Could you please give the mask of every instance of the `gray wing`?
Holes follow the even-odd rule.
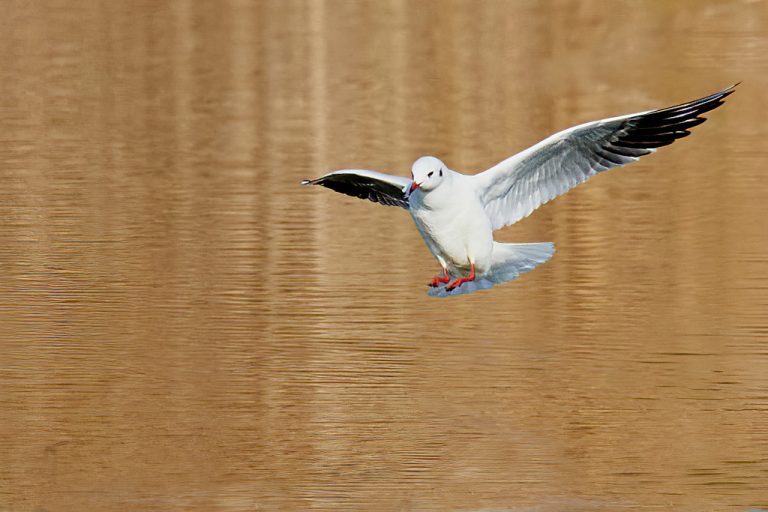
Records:
[[[320,185],[341,193],[375,202],[389,206],[399,206],[407,209],[409,205],[407,195],[413,180],[402,177],[389,175],[375,171],[365,170],[339,170],[325,175],[314,180],[303,180],[302,185]]]
[[[725,97],[733,92],[736,84],[721,91],[700,99],[672,107],[611,118],[579,125],[557,133],[526,150],[473,177],[484,208],[495,229],[512,224],[529,215],[534,209],[601,172],[633,162],[641,157],[690,134],[689,129],[704,122],[705,118],[699,116],[721,105]]]

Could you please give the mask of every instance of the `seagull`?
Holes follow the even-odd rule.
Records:
[[[704,122],[703,114],[719,107],[738,84],[699,99],[671,107],[604,119],[575,126],[559,132],[478,174],[468,175],[453,171],[437,157],[425,156],[414,161],[410,179],[369,170],[338,170],[315,179],[302,181],[302,185],[319,185],[341,193],[383,204],[407,209],[425,243],[442,268],[442,273],[431,280],[428,290],[430,296],[444,297],[466,294],[512,280],[550,259],[554,252],[554,243],[500,243],[493,240],[493,231],[520,221],[540,206],[599,173],[637,161],[641,157],[690,134],[690,129]]]

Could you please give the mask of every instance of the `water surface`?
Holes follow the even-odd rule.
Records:
[[[766,208],[768,10],[763,2],[674,2],[530,2],[282,1],[211,3],[179,2],[8,2],[0,26],[0,509],[12,511],[117,510],[447,510],[468,511],[743,510],[768,507],[768,226]],[[497,235],[501,241],[555,241],[558,251],[552,261],[508,285],[454,300],[428,299],[425,285],[438,268],[405,212],[298,185],[299,181],[338,168],[365,167],[406,176],[416,157],[434,153],[456,170],[477,172],[558,130],[588,120],[670,105],[707,94],[741,79],[745,83],[694,135],[628,168],[601,175]]]

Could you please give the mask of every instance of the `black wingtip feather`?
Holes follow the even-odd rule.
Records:
[[[722,90],[699,99],[669,107],[652,111],[646,114],[647,118],[672,116],[685,113],[689,110],[693,113],[696,112],[696,115],[713,109],[723,104],[723,100],[728,96],[734,92],[735,88],[740,82]]]
[[[690,135],[690,129],[703,123],[707,118],[700,116],[718,107],[724,103],[724,98],[733,93],[737,83],[723,90],[705,97],[686,103],[653,111],[630,118],[625,121],[624,133],[615,140],[610,143],[617,148],[640,149],[645,148],[649,149],[661,147],[670,144],[676,140]]]
[[[368,177],[345,174],[339,174],[334,173],[312,180],[303,180],[301,185],[319,185],[340,193],[354,197],[367,200],[389,206],[397,206],[407,208],[408,202],[402,191],[397,186],[390,184],[377,181]]]

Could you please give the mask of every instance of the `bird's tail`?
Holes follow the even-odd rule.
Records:
[[[491,288],[495,285],[513,280],[521,274],[529,271],[550,259],[555,251],[554,244],[550,242],[539,243],[505,244],[494,242],[491,268],[485,273],[474,281],[466,282],[448,293],[445,285],[429,289],[428,293],[430,296],[445,297],[461,295]]]
[[[505,244],[494,242],[492,262],[491,268],[486,277],[495,284],[511,281],[520,275],[533,269],[537,266],[549,260],[555,251],[553,242],[533,243]]]

